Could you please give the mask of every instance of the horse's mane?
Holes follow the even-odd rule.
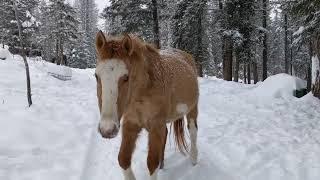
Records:
[[[160,84],[157,84],[161,86],[164,88],[165,83],[164,80],[164,70],[165,70],[161,62],[161,57],[159,51],[159,49],[155,48],[152,44],[146,43],[145,44],[145,48],[144,55],[148,64],[148,68],[150,79],[152,82],[156,82]]]

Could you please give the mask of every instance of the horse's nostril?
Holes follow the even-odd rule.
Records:
[[[106,139],[114,138],[118,133],[119,129],[115,124],[111,127],[113,128],[106,128],[102,126],[101,125],[100,123],[98,128],[99,132],[103,138],[108,138]]]

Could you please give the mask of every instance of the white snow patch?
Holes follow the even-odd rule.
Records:
[[[298,30],[293,33],[293,36],[298,36],[302,34],[304,32],[305,28],[304,26],[300,26]]]
[[[289,98],[293,97],[293,94],[294,90],[306,88],[307,84],[306,81],[303,80],[299,78],[291,76],[287,74],[277,74],[279,75],[275,75],[268,78],[263,82],[258,84],[258,86],[251,91],[249,92],[258,97],[267,98],[281,98],[279,97],[285,98]]]
[[[8,48],[9,47],[5,45],[4,49],[2,44],[0,44],[0,60],[12,60],[13,56],[9,51]]]

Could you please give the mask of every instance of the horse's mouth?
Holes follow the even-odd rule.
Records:
[[[107,139],[111,139],[114,138],[118,135],[119,129],[115,124],[114,128],[107,130],[103,129],[99,124],[98,130],[102,137]]]

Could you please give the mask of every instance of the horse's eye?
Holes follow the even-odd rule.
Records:
[[[124,75],[123,77],[123,81],[126,82],[130,79],[129,78],[128,75]]]

